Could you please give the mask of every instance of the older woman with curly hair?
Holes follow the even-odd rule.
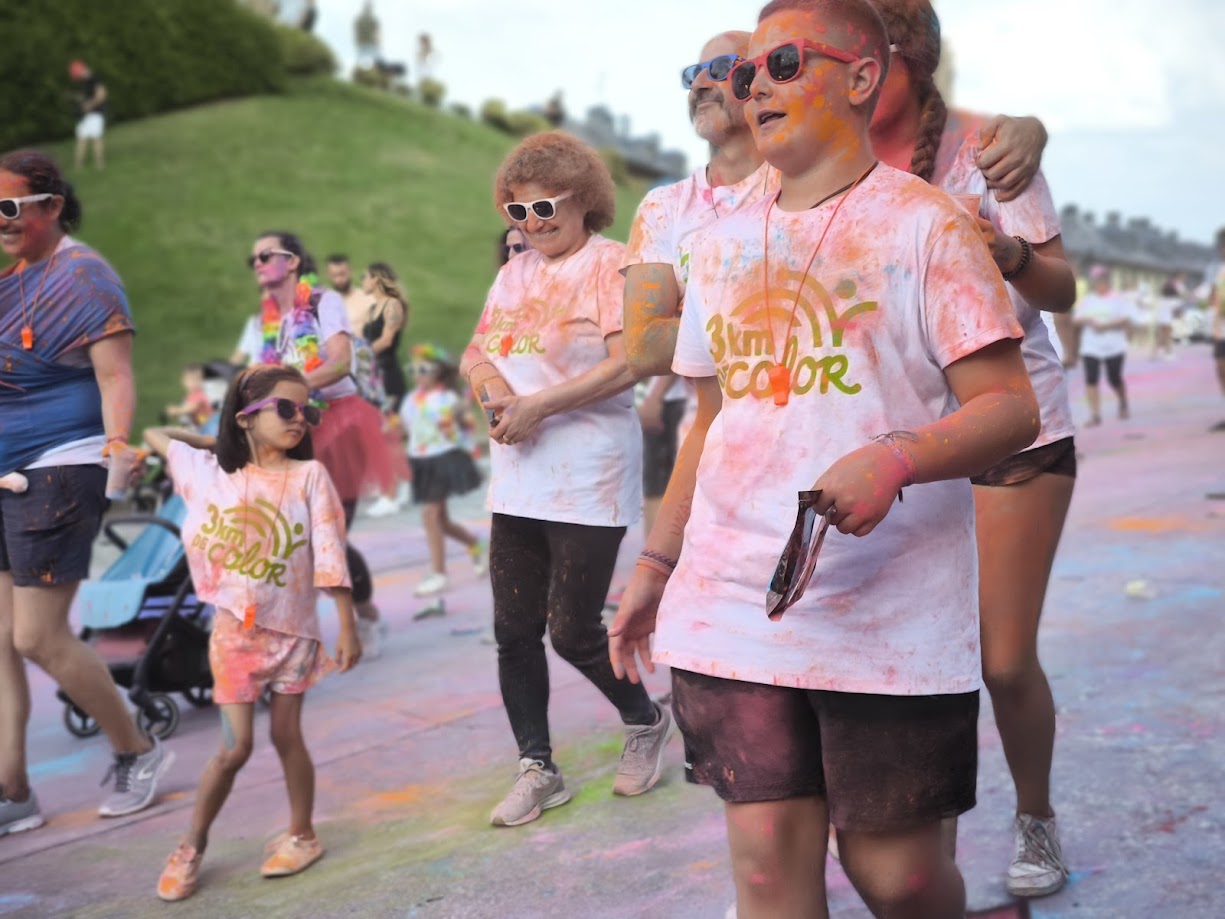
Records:
[[[552,758],[548,720],[549,672],[542,640],[547,629],[555,651],[590,680],[617,707],[628,734],[613,790],[622,795],[642,794],[658,781],[664,747],[672,729],[671,713],[651,700],[642,686],[616,679],[611,668],[601,615],[622,538],[641,513],[641,438],[622,341],[624,246],[598,235],[614,218],[614,182],[594,149],[562,132],[549,132],[526,139],[505,159],[495,179],[495,203],[534,248],[509,261],[498,274],[460,368],[490,416],[491,458],[490,508],[493,514],[489,556],[501,691],[519,750],[519,774],[512,790],[490,815],[493,825],[516,826],[536,819],[544,809],[564,804],[571,797]]]

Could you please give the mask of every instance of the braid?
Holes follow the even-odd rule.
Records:
[[[931,181],[936,166],[936,157],[945,128],[948,112],[941,94],[930,77],[919,87],[924,99],[921,111],[917,137],[910,167],[912,173],[927,182]]]

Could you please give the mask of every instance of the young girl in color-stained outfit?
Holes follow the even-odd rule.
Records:
[[[477,537],[450,519],[446,503],[449,498],[471,492],[480,485],[480,476],[471,457],[472,423],[466,399],[456,390],[457,368],[444,349],[428,344],[415,346],[412,353],[412,371],[416,386],[401,402],[400,415],[402,426],[408,437],[408,453],[412,476],[413,502],[420,506],[431,557],[431,572],[418,585],[415,592],[418,597],[444,592],[449,584],[445,567],[445,539],[449,537],[465,544],[478,576],[485,571],[483,547]]]
[[[188,506],[182,534],[197,595],[217,608],[209,649],[214,699],[221,711],[222,746],[204,770],[189,830],[170,857],[157,885],[161,900],[182,900],[194,892],[208,833],[252,749],[254,705],[266,688],[271,690],[271,737],[284,768],[291,813],[289,829],[269,844],[262,876],[277,877],[297,874],[318,860],[324,851],[312,824],[315,771],[300,729],[304,692],[331,669],[350,670],[361,657],[345,557],[344,510],[325,468],[313,459],[308,425],[318,424],[320,410],[308,404],[309,390],[301,372],[290,367],[260,366],[243,371],[232,383],[224,403],[217,438],[168,429],[147,431],[146,442],[165,458],[176,489]],[[316,608],[316,590],[324,589],[335,599],[341,624],[335,664],[324,651]]]

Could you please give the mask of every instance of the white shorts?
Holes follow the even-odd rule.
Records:
[[[90,139],[99,139],[103,137],[105,122],[104,116],[98,112],[89,112],[81,118],[76,127],[76,137],[83,140]]]

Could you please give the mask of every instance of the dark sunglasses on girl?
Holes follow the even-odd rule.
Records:
[[[307,425],[317,426],[322,418],[318,407],[308,404],[300,404],[286,398],[269,397],[250,404],[241,410],[240,414],[248,415],[258,412],[270,405],[274,405],[278,417],[285,421],[293,421],[300,411]]]
[[[46,193],[20,197],[0,199],[0,216],[8,220],[15,220],[20,216],[22,205],[39,202],[53,198],[54,194]]]
[[[247,264],[249,268],[254,269],[257,262],[262,265],[268,264],[274,256],[293,257],[294,253],[288,251],[283,249],[265,249],[254,255],[248,257]]]
[[[519,223],[526,222],[529,210],[542,220],[552,219],[556,215],[557,203],[569,197],[571,193],[567,193],[550,198],[539,199],[531,202],[509,202],[502,205],[505,211],[512,221]]]
[[[737,100],[744,101],[750,97],[752,84],[760,67],[764,66],[771,81],[777,84],[787,83],[797,78],[803,70],[804,51],[810,51],[843,63],[851,63],[859,60],[861,56],[826,44],[802,40],[794,40],[778,46],[765,54],[751,60],[742,60],[733,67],[730,78],[732,93]]]
[[[701,63],[690,65],[683,70],[681,76],[682,87],[688,91],[694,82],[703,71],[707,72],[711,80],[715,82],[723,82],[728,78],[736,64],[743,59],[738,55],[734,54],[725,54]]]

